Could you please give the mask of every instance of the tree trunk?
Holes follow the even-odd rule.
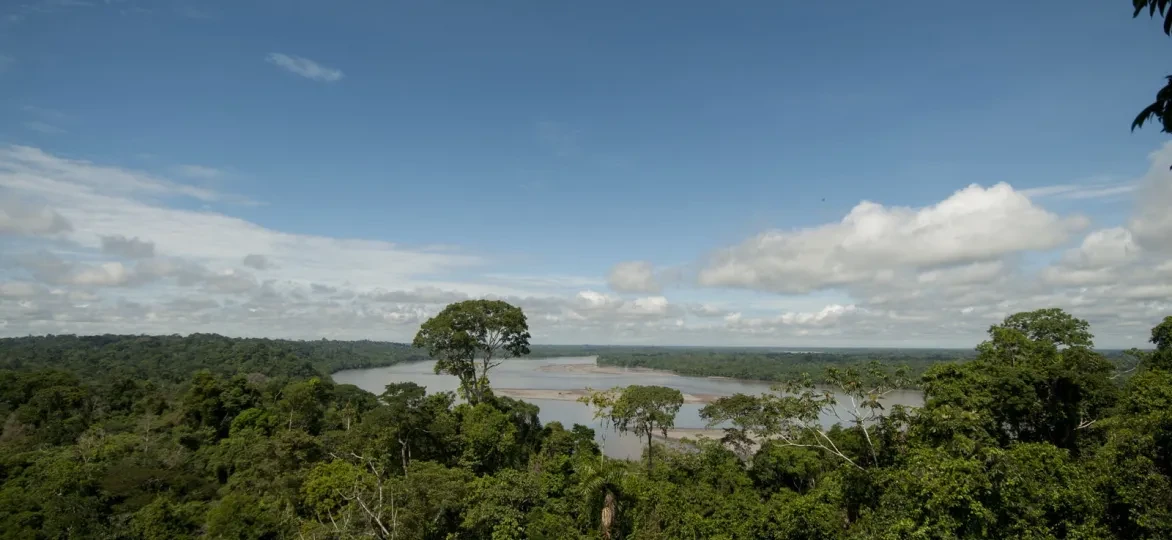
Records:
[[[605,494],[604,503],[601,513],[601,533],[604,540],[612,540],[612,535],[611,529],[616,515],[616,502],[613,493],[608,489]]]
[[[401,446],[401,458],[404,477],[408,476],[408,453],[409,451],[407,443],[402,438],[398,438]]]
[[[652,442],[653,438],[653,431],[649,431],[648,436],[648,448],[647,452],[648,462],[648,469],[650,470],[652,467],[652,458],[653,446]]]

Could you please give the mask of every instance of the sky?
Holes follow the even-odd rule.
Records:
[[[524,308],[536,343],[768,346],[972,347],[992,324],[1015,312],[1057,306],[1089,321],[1101,347],[1145,346],[1150,328],[1172,312],[1172,140],[1154,127],[1130,132],[1130,122],[1161,86],[1171,39],[1121,1],[1073,0],[1059,5],[995,0],[980,5],[917,0],[894,2],[473,2],[273,0],[12,0],[0,3],[0,335],[214,332],[232,336],[409,340],[420,324],[451,301],[502,298]]]

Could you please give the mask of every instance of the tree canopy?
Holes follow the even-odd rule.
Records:
[[[528,355],[530,336],[526,319],[521,309],[499,300],[468,300],[449,305],[438,314],[424,323],[414,338],[413,345],[426,350],[436,362],[435,373],[445,373],[459,377],[462,395],[471,403],[480,403],[490,397],[488,372],[506,358]]]
[[[883,394],[902,385],[907,373],[891,363],[834,365],[818,378],[795,376],[767,394],[727,396],[703,408],[703,415],[726,432],[725,440],[671,444],[646,435],[670,429],[684,405],[679,389],[631,385],[594,394],[594,403],[615,426],[650,442],[644,463],[602,458],[593,428],[540,422],[536,405],[486,393],[476,404],[408,382],[391,382],[378,395],[334,382],[317,368],[345,344],[302,346],[205,336],[0,339],[0,538],[140,538],[653,539],[846,539],[969,538],[1164,539],[1172,535],[1172,318],[1154,321],[1150,350],[1134,350],[1137,361],[1129,377],[1096,351],[1086,322],[1054,309],[1014,315],[994,326],[969,361],[942,361],[922,374],[924,406],[885,408]]]

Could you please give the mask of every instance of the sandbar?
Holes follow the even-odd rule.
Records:
[[[559,372],[579,374],[610,374],[619,375],[636,373],[643,374],[650,374],[668,376],[680,376],[673,372],[648,368],[612,366],[601,366],[594,363],[572,363],[570,364],[545,364],[540,366],[535,370],[546,372]]]
[[[542,389],[520,388],[493,388],[494,394],[515,399],[535,399],[544,400],[575,401],[588,394],[587,389]],[[723,396],[716,394],[693,394],[683,393],[684,402],[690,404],[708,404]]]

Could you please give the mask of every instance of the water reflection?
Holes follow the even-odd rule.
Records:
[[[732,395],[736,393],[757,394],[769,391],[769,383],[716,378],[680,376],[668,373],[623,370],[619,373],[586,373],[579,371],[541,369],[551,364],[595,364],[595,357],[562,357],[541,359],[517,359],[506,361],[490,373],[491,385],[496,388],[518,388],[555,390],[602,389],[635,384],[646,385],[660,385],[678,389],[686,394]],[[387,384],[394,382],[413,382],[427,388],[429,392],[457,390],[457,378],[446,375],[437,375],[433,372],[434,362],[417,362],[380,368],[340,371],[332,377],[339,384],[351,384],[377,394],[382,392]],[[608,456],[619,458],[638,459],[642,452],[642,442],[632,435],[622,435],[604,430],[600,422],[593,420],[591,408],[576,402],[545,399],[524,399],[540,407],[540,417],[543,423],[559,421],[568,429],[575,423],[595,428],[596,438]],[[676,420],[676,428],[704,428],[706,423],[699,417],[700,404],[684,404]],[[922,395],[917,391],[895,391],[884,398],[883,403],[888,406],[895,404],[918,406],[922,404]],[[832,415],[823,416],[822,423],[828,427],[838,420]],[[839,413],[846,419],[845,410]]]

